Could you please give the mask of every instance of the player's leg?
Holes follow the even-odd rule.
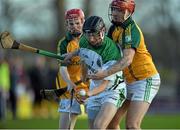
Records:
[[[88,119],[89,129],[94,129],[94,121],[99,111],[100,107],[96,107],[95,109],[87,109]]]
[[[117,111],[121,106],[122,108],[122,104],[124,103],[126,96],[126,86],[123,82],[123,84],[119,85],[117,89],[118,90],[112,90],[106,91],[103,93],[102,94],[103,99],[102,97],[101,101],[101,108],[96,118],[94,123],[94,127],[98,129],[106,129],[111,121],[115,115]]]
[[[126,128],[131,129],[140,129],[141,125],[141,123],[152,101],[156,95],[159,89],[160,83],[160,78],[158,74],[157,75],[150,77],[144,80],[138,81],[135,82],[127,86],[129,95],[132,95],[130,101],[131,99],[131,102],[127,112],[126,123]]]
[[[108,126],[108,129],[120,129],[120,126],[119,125],[121,121],[125,115],[129,106],[130,102],[131,101],[127,100],[123,103],[122,107],[120,107],[117,111],[115,115]]]
[[[100,98],[95,98],[98,96],[93,96],[88,98],[86,107],[88,118],[89,129],[94,129],[94,121],[97,115],[100,110],[101,105],[100,101],[101,102]]]
[[[88,119],[89,129],[93,129],[94,120],[90,119]]]
[[[117,112],[116,113],[110,123],[109,123],[107,128],[110,129],[120,129],[119,124],[119,123],[122,119],[126,112],[129,105],[129,101],[127,99],[126,101],[127,95],[126,85],[125,83],[121,83],[119,86],[118,91],[119,89],[119,94],[117,95],[121,96],[119,98],[119,102],[117,103],[119,103]],[[115,97],[110,97],[111,102],[114,102],[114,104],[116,100],[112,100],[117,98]],[[112,94],[110,94],[114,96],[115,94],[116,93]]]
[[[59,112],[60,112],[59,128],[62,129],[68,129],[70,127],[72,129],[74,128],[77,118],[78,115],[81,114],[81,111],[79,103],[74,99],[73,102],[72,107],[70,107],[70,100],[68,99],[62,99],[60,102]],[[71,115],[69,119],[69,114],[71,108]]]
[[[79,114],[76,114],[72,113],[71,116],[71,120],[69,120],[69,113],[62,112],[60,113],[59,128],[62,129],[68,129],[69,127],[69,123],[70,125],[70,129],[73,129],[75,125],[78,115]]]
[[[148,109],[150,104],[146,102],[138,101],[131,101],[126,117],[126,128],[129,129],[140,129],[141,125],[140,127],[143,118],[145,115]]]
[[[95,121],[94,122],[94,128],[97,129],[106,129],[108,125],[116,113],[118,108],[113,104],[108,102],[107,102],[103,104],[97,116],[96,117]]]

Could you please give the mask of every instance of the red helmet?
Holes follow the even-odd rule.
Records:
[[[84,12],[80,9],[70,9],[69,11],[68,9],[65,13],[65,17],[66,21],[68,19],[77,18],[81,17],[79,18],[84,19]]]
[[[110,3],[110,7],[113,7],[118,8],[125,11],[126,9],[129,10],[130,13],[133,14],[135,9],[135,1],[133,0],[112,0],[111,5]]]

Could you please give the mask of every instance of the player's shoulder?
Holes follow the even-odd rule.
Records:
[[[58,42],[59,45],[66,41],[66,37],[65,36],[61,38]]]
[[[115,47],[116,47],[116,44],[112,39],[105,35],[104,40],[103,41],[106,46]]]
[[[131,35],[140,35],[141,30],[139,26],[136,22],[136,21],[131,18],[133,17],[131,17],[126,21],[125,26],[125,33],[129,32],[133,34]]]
[[[143,35],[140,28],[136,22],[134,22],[136,21],[132,19],[128,19],[130,20],[125,23],[127,24],[125,29],[124,32],[124,43],[123,41],[124,45],[123,48],[130,48],[128,47],[138,48],[141,43],[143,36]]]
[[[72,36],[68,33],[66,33],[66,35],[59,40],[58,45],[59,46],[67,46],[68,43],[72,40]]]

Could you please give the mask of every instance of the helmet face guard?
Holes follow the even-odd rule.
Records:
[[[66,22],[66,27],[68,32],[74,37],[78,37],[82,34],[82,30],[83,24],[81,19],[79,18],[75,18],[71,19],[67,19]]]
[[[112,0],[112,1],[109,6],[108,15],[109,19],[112,23],[116,23],[117,22],[122,23],[129,17],[134,13],[135,5],[135,4],[134,0]],[[122,21],[120,22],[113,19],[114,16],[113,15],[114,11],[116,13],[122,14],[122,16],[120,15],[119,17],[123,17],[120,19],[124,19],[119,21]]]
[[[82,28],[84,21],[84,14],[82,10],[80,9],[70,9],[72,10],[67,10],[65,14],[65,18],[68,32],[74,36],[75,37],[77,37],[81,35],[82,33]]]

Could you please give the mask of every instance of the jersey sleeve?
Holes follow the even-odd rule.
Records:
[[[62,55],[66,53],[67,53],[66,44],[63,44],[66,42],[63,41],[58,44],[60,44],[59,47],[58,54]]]
[[[132,24],[131,24],[125,29],[124,33],[124,37],[123,42],[124,40],[123,49],[133,48],[135,49],[139,47],[141,37],[140,32],[137,25],[134,23]]]

